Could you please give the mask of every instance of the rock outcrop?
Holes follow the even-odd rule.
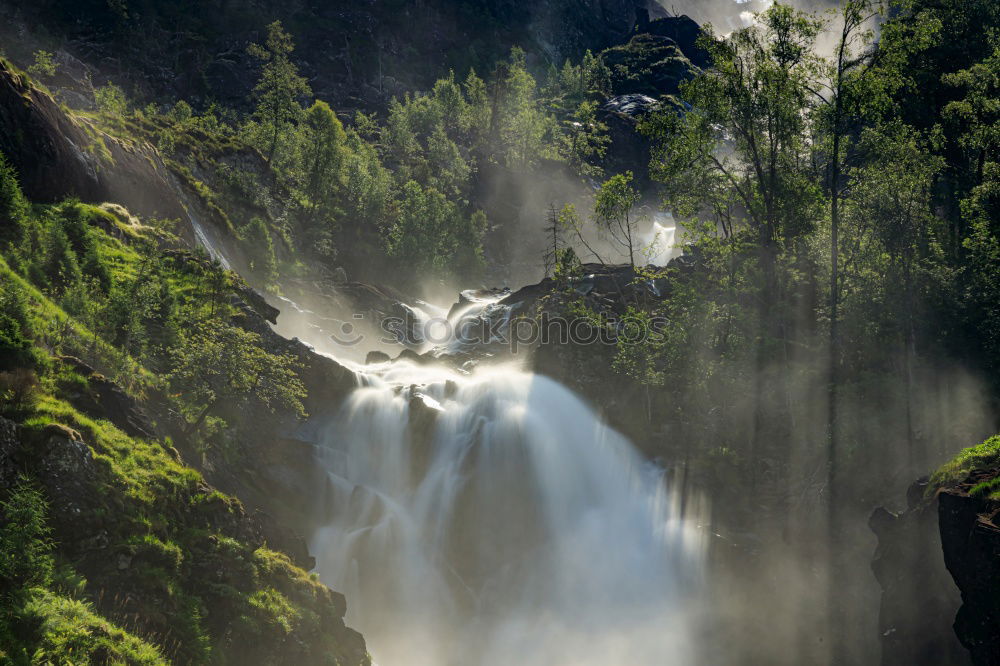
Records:
[[[871,567],[882,590],[878,629],[882,650],[881,665],[938,666],[968,664],[968,656],[949,627],[960,604],[959,594],[948,574],[941,552],[941,540],[938,529],[938,513],[934,501],[923,498],[928,482],[924,479],[913,484],[907,494],[907,509],[897,514],[880,507],[870,516],[869,525],[878,538],[878,545]]]
[[[149,145],[123,141],[104,132],[86,118],[65,110],[46,92],[31,84],[27,76],[16,72],[0,59],[0,150],[15,167],[26,195],[35,202],[52,202],[73,196],[89,202],[116,201],[126,206],[133,212],[147,217],[182,219],[186,214],[171,187],[166,169],[155,150]]]
[[[945,563],[961,593],[962,605],[954,620],[954,628],[958,638],[968,650],[975,666],[1000,666],[1000,502],[984,497],[973,496],[968,492],[974,483],[970,482],[942,490],[938,497],[938,516]]]

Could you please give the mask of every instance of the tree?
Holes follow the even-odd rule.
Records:
[[[819,125],[825,141],[821,144],[829,155],[827,166],[830,226],[829,349],[827,400],[827,489],[828,527],[831,552],[840,533],[837,492],[838,416],[838,399],[840,355],[840,258],[841,202],[843,191],[844,158],[848,136],[858,118],[864,98],[866,78],[874,61],[873,34],[869,26],[883,8],[874,0],[846,0],[839,14],[841,26],[832,63],[826,63],[826,90],[812,91],[819,101]]]
[[[450,139],[443,124],[438,124],[427,138],[427,159],[430,173],[428,179],[429,183],[442,192],[453,198],[460,198],[465,191],[471,174],[471,168],[462,156],[461,151],[456,143]]]
[[[607,234],[613,242],[627,252],[631,267],[635,265],[635,255],[639,220],[634,209],[640,198],[639,192],[632,186],[633,174],[629,171],[622,174],[617,174],[604,183],[596,195],[594,211],[594,218],[599,228]]]
[[[908,127],[899,124],[890,127],[867,130],[861,144],[873,158],[852,179],[848,213],[853,217],[854,228],[870,229],[871,237],[886,259],[883,271],[886,310],[895,315],[904,358],[904,381],[907,403],[907,441],[911,463],[915,463],[914,434],[911,403],[919,305],[918,292],[922,261],[934,260],[933,232],[937,224],[930,205],[934,180],[943,168],[943,161],[930,153],[918,134]]]
[[[265,285],[270,285],[277,277],[277,262],[271,235],[264,221],[259,217],[254,217],[241,231],[241,236],[247,247],[250,260],[250,273]]]
[[[302,118],[302,108],[297,100],[311,95],[311,89],[306,79],[299,75],[297,67],[291,60],[294,44],[290,35],[284,30],[280,21],[275,21],[268,26],[268,35],[265,45],[251,44],[247,52],[262,63],[261,76],[253,91],[257,104],[254,114],[263,129],[265,154],[268,162],[272,162],[281,136],[289,126]]]
[[[22,233],[24,223],[28,213],[29,207],[20,187],[15,170],[1,152],[0,154],[0,241],[18,241]]]
[[[224,405],[236,408],[252,401],[271,411],[279,408],[286,409],[300,416],[305,415],[302,401],[307,393],[295,370],[297,362],[293,356],[285,354],[272,354],[262,347],[260,335],[218,322],[209,322],[196,332],[185,337],[180,344],[172,349],[171,354],[175,360],[173,371],[167,376],[171,386],[180,393],[181,398],[191,409],[199,410],[188,428],[188,434],[196,432],[210,412]]]
[[[25,600],[29,589],[34,586],[45,586],[50,582],[54,566],[52,552],[51,530],[46,521],[47,504],[42,494],[32,486],[28,479],[22,477],[4,502],[0,503],[0,600],[5,611],[19,609]]]
[[[57,68],[52,53],[44,50],[39,50],[34,52],[34,63],[28,69],[29,74],[37,79],[50,78],[56,74]]]
[[[109,83],[102,87],[95,89],[95,101],[99,110],[104,113],[119,118],[124,117],[129,112],[129,102],[123,90],[118,86],[112,83]]]
[[[306,193],[312,205],[310,216],[314,217],[319,209],[329,209],[340,188],[345,158],[347,136],[339,119],[326,102],[318,100],[306,112],[305,123],[308,130],[305,150],[306,172]]]
[[[742,267],[730,263],[732,275],[742,273],[752,280],[752,293],[747,296],[755,305],[753,415],[753,431],[749,441],[750,487],[757,487],[757,459],[764,455],[763,447],[780,440],[781,419],[774,419],[773,413],[787,412],[792,403],[786,366],[792,354],[789,336],[794,326],[784,314],[790,299],[786,267],[779,264],[787,249],[794,261],[805,254],[804,239],[822,216],[822,193],[814,178],[812,156],[813,123],[812,94],[822,70],[814,45],[822,24],[814,17],[777,3],[758,17],[757,24],[735,31],[723,40],[708,34],[700,40],[714,65],[681,86],[681,95],[691,109],[679,115],[675,110],[660,112],[645,128],[655,141],[651,175],[664,184],[665,202],[679,220],[695,217],[688,230],[707,232],[699,241],[720,234],[729,238]]]
[[[543,255],[543,261],[544,273],[546,277],[557,270],[562,250],[565,246],[563,235],[564,228],[558,210],[551,203],[547,213],[543,231],[546,239],[546,249]]]
[[[441,193],[432,187],[424,188],[414,181],[409,181],[404,185],[402,195],[398,203],[398,217],[387,238],[387,252],[389,256],[403,261],[417,273],[434,274],[448,274],[470,278],[482,266],[482,236],[486,226],[485,214],[478,211],[467,217]]]
[[[592,163],[605,157],[610,138],[607,125],[597,119],[597,103],[592,101],[583,101],[567,123],[567,131],[563,138],[563,155],[567,162],[580,173],[590,176],[601,176],[603,171]]]
[[[492,147],[506,166],[530,170],[545,155],[546,139],[556,128],[554,119],[541,109],[536,95],[537,83],[528,71],[524,51],[515,47],[511,52],[509,60],[498,65],[491,82],[492,108],[490,115]]]
[[[817,217],[818,190],[810,180],[808,153],[810,94],[819,75],[819,62],[814,54],[814,44],[821,24],[811,17],[777,3],[753,26],[738,30],[723,40],[706,37],[702,41],[715,66],[682,85],[680,94],[692,108],[687,114],[666,110],[645,126],[656,142],[652,167],[653,176],[667,186],[665,203],[682,217],[708,212],[721,225],[734,219],[726,214],[736,205],[742,208],[741,221],[756,237],[764,269],[773,288],[774,262],[778,248],[811,229]]]

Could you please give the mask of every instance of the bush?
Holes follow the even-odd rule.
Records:
[[[16,242],[20,240],[28,213],[29,207],[18,182],[15,170],[0,152],[0,241]]]
[[[109,115],[119,117],[123,117],[128,113],[129,107],[129,102],[123,90],[112,82],[95,90],[95,101],[100,111]]]
[[[39,50],[34,53],[34,63],[28,69],[29,74],[37,79],[52,78],[56,73],[57,67],[54,61],[52,53],[44,50]]]
[[[40,395],[40,388],[38,378],[33,369],[20,368],[15,370],[0,372],[0,401],[5,412],[12,410],[18,411],[29,410],[37,403]]]
[[[46,522],[47,504],[41,493],[30,485],[28,479],[22,478],[11,492],[7,500],[0,504],[0,514],[3,518],[0,524],[0,598],[8,608],[21,606],[30,587],[46,585],[50,582],[53,570],[52,543],[50,539],[50,529]]]
[[[0,313],[0,371],[32,367],[35,361],[35,356],[32,342],[25,337],[22,330],[21,324],[6,314]]]

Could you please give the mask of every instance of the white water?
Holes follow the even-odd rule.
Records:
[[[701,572],[702,538],[695,521],[680,519],[677,498],[669,492],[661,470],[644,461],[625,438],[605,426],[588,406],[559,383],[509,366],[481,369],[470,375],[398,363],[358,369],[359,386],[325,432],[329,484],[319,502],[326,527],[317,532],[311,545],[323,581],[348,596],[348,622],[363,633],[378,666],[666,666],[695,663],[693,651]],[[422,423],[426,437],[413,437],[409,421]]]
[[[640,239],[648,263],[658,266],[665,266],[674,258],[683,254],[683,249],[677,243],[676,223],[671,215],[667,213],[657,213],[651,218],[649,228],[642,232]]]

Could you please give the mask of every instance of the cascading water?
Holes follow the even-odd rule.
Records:
[[[679,515],[679,500],[668,491],[663,470],[643,460],[624,437],[607,427],[583,401],[552,379],[527,373],[512,365],[483,368],[468,376],[442,368],[395,363],[359,369],[359,386],[327,428],[325,454],[329,483],[322,503],[322,525],[311,545],[322,580],[348,595],[350,623],[362,631],[379,666],[652,665],[692,664],[702,548],[701,530]]]

